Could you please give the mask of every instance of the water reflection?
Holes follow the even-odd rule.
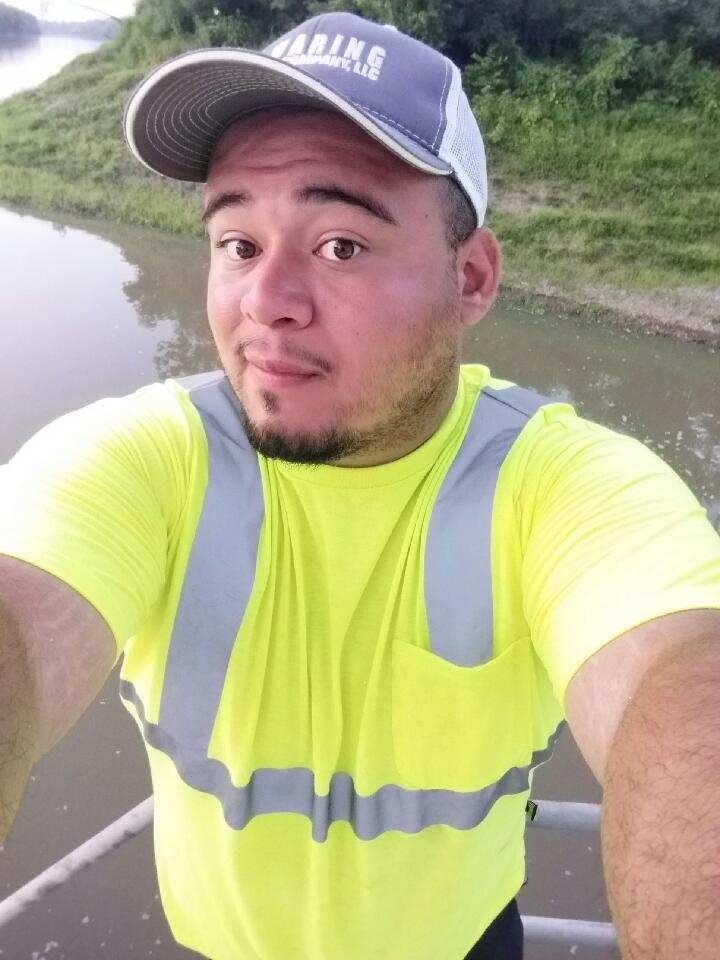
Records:
[[[124,256],[122,246],[96,232],[0,210],[1,267],[0,330],[3,346],[0,352],[0,378],[5,402],[12,401],[12,414],[6,405],[0,415],[0,459],[5,459],[32,433],[54,417],[103,396],[120,395],[158,378],[154,360],[156,344],[165,336],[174,338],[171,322],[158,323],[151,332],[138,323],[138,314],[123,292],[123,284],[133,282],[140,273],[150,283],[153,271],[146,268],[146,257],[137,256],[140,266]]]
[[[136,312],[138,323],[149,330],[173,331],[171,336],[165,336],[155,343],[154,364],[158,379],[183,376],[220,366],[220,362],[212,340],[206,318],[205,301],[206,281],[209,264],[209,255],[205,244],[195,239],[167,236],[154,231],[141,231],[112,224],[92,225],[95,234],[119,246],[124,259],[134,270],[133,278],[123,281],[122,288],[124,295]]]

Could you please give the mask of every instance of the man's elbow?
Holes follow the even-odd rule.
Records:
[[[6,608],[0,602],[0,840],[4,841],[11,828],[33,766],[42,753],[43,736],[40,713],[36,706],[32,669],[25,644],[18,626]]]

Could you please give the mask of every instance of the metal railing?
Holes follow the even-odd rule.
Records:
[[[0,929],[5,925],[84,869],[95,863],[150,826],[153,818],[153,798],[152,795],[37,876],[0,903]]]
[[[612,923],[569,918],[558,918],[531,916],[522,916],[525,937],[530,941],[549,941],[590,946],[617,946],[617,936]],[[600,805],[594,804],[543,800],[539,801],[529,800],[527,805],[528,825],[537,828],[559,829],[595,833],[600,829]]]
[[[150,826],[153,818],[153,798],[149,797],[37,876],[0,903],[0,929],[84,869],[90,866]],[[526,940],[589,945],[618,945],[613,924],[579,919],[530,916],[522,916]],[[596,832],[600,824],[600,809],[598,805],[585,803],[529,800],[527,805],[528,825],[537,828],[544,828]]]

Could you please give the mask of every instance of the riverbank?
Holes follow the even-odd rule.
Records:
[[[663,284],[659,276],[652,282],[638,283],[638,271],[650,272],[656,269],[651,255],[641,264],[634,256],[618,269],[613,256],[591,257],[573,255],[573,237],[569,231],[545,238],[548,245],[557,244],[557,257],[551,261],[547,246],[539,254],[533,250],[533,237],[517,230],[534,217],[553,216],[564,205],[578,207],[566,185],[541,183],[519,186],[502,182],[496,186],[490,221],[502,242],[505,253],[504,281],[514,300],[523,303],[541,296],[546,306],[579,312],[600,322],[615,324],[649,334],[720,346],[720,282]],[[516,248],[507,256],[508,234]]]
[[[487,144],[491,181],[488,223],[501,239],[505,260],[505,287],[518,299],[541,295],[609,322],[687,340],[720,344],[720,139],[720,124],[709,121],[707,113],[681,105],[640,103],[588,111],[546,94],[532,102],[523,90],[496,92],[470,66],[465,77]],[[145,170],[129,153],[121,134],[122,112],[129,93],[150,67],[186,45],[183,40],[157,48],[151,61],[133,54],[121,34],[95,52],[79,57],[40,87],[0,103],[0,202],[48,217],[61,213],[101,218],[200,238],[201,188],[162,179]]]
[[[687,288],[643,293],[601,285],[589,286],[579,285],[573,289],[556,286],[546,280],[530,282],[510,277],[505,284],[506,295],[511,302],[527,306],[540,299],[544,309],[575,313],[580,316],[589,317],[599,323],[618,326],[629,332],[634,331],[649,335],[669,337],[679,341],[700,343],[720,349],[720,289]]]

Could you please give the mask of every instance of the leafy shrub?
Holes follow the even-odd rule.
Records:
[[[673,50],[663,40],[653,45],[642,45],[636,38],[612,34],[588,40],[579,61],[537,61],[525,57],[515,42],[494,45],[483,57],[475,53],[464,72],[464,83],[471,100],[481,99],[483,111],[499,118],[499,111],[488,101],[493,97],[501,97],[502,115],[506,116],[510,107],[508,95],[518,101],[513,108],[518,118],[532,126],[546,117],[562,118],[573,121],[583,114],[601,112],[639,102],[663,103],[696,111],[708,119],[716,119],[720,114],[720,70],[707,64],[698,63],[690,49]]]
[[[584,70],[579,78],[576,90],[578,99],[583,105],[596,110],[605,110],[621,102],[631,87],[632,81],[635,74],[636,53],[640,45],[635,38],[619,35],[609,35],[598,42],[589,44],[584,51],[583,64]]]

